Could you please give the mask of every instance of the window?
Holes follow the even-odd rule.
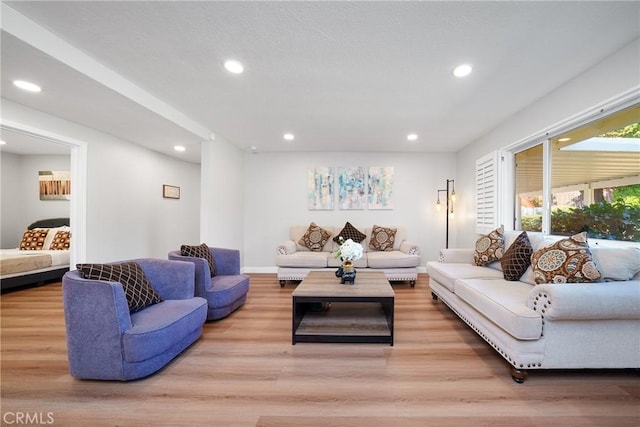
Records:
[[[551,219],[551,233],[562,235],[571,235],[581,231],[587,231],[592,238],[632,241],[640,241],[640,106],[635,106],[561,135],[551,140],[552,192]]]
[[[572,235],[586,230],[592,238],[640,242],[640,104],[628,108],[551,138],[540,144],[515,154],[516,187],[515,228],[530,231],[545,231],[557,235]],[[550,194],[545,197],[543,179],[546,169],[550,171]],[[545,146],[549,151],[549,162],[544,159]],[[549,227],[545,227],[545,215],[548,210]]]
[[[519,230],[534,231],[542,231],[543,183],[543,145],[541,144],[515,154],[515,162],[516,220],[515,229]]]

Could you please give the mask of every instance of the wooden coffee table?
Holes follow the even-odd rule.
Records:
[[[386,343],[394,345],[394,292],[383,272],[360,269],[357,273],[355,284],[340,284],[340,279],[336,277],[333,270],[323,271],[311,271],[292,293],[292,344],[299,342],[372,343]],[[331,307],[326,311],[311,311],[312,303],[330,303]]]

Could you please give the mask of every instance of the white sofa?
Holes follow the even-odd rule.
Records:
[[[343,226],[329,226],[319,225],[332,234],[320,252],[312,251],[298,242],[306,231],[309,225],[296,225],[289,228],[289,239],[277,246],[275,259],[278,270],[277,276],[281,287],[284,287],[286,281],[302,281],[311,270],[319,270],[328,268],[337,269],[341,264],[340,260],[334,257],[334,253],[339,246],[333,239],[336,235],[342,231]],[[413,288],[417,279],[417,268],[420,264],[420,254],[418,246],[406,239],[406,230],[402,226],[392,227],[397,229],[392,251],[381,251],[370,248],[369,243],[371,239],[372,227],[364,228],[356,227],[367,236],[361,243],[365,252],[362,258],[354,262],[356,269],[365,268],[378,269],[383,271],[387,279],[391,281],[408,281]]]
[[[543,283],[536,286],[530,266],[518,282],[504,280],[500,261],[481,267],[473,264],[474,249],[446,249],[441,251],[440,260],[427,263],[432,299],[442,301],[510,363],[513,380],[520,383],[526,379],[528,369],[569,369],[640,368],[640,247],[595,247],[591,245],[590,249],[595,263],[602,275],[601,282],[561,284]],[[552,243],[530,233],[530,239],[534,250]],[[516,238],[512,232],[505,236],[505,249]]]

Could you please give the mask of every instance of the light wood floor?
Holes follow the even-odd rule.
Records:
[[[200,425],[221,426],[632,426],[640,426],[640,377],[637,371],[532,371],[524,385],[511,381],[508,364],[442,304],[431,300],[426,275],[421,275],[415,288],[396,283],[395,346],[372,344],[323,344],[301,343],[291,346],[291,293],[296,285],[290,283],[282,290],[273,274],[252,274],[249,297],[245,306],[223,321],[207,323],[202,338],[160,372],[144,380],[125,383],[75,380],[68,375],[60,283],[8,293],[1,296],[1,395],[2,425],[15,424],[15,413],[39,413],[45,423],[50,415],[56,426]]]

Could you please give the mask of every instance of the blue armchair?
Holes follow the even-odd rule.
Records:
[[[208,303],[208,320],[216,320],[226,317],[245,303],[250,284],[250,276],[240,275],[240,251],[233,249],[210,247],[215,263],[216,275],[211,277],[208,262],[203,258],[182,256],[179,250],[169,252],[168,259],[173,260],[189,261],[195,265],[195,295],[206,299]]]
[[[130,313],[122,283],[85,279],[78,270],[67,272],[63,277],[63,301],[67,339],[69,367],[71,376],[82,379],[117,380],[125,381],[145,377],[159,370],[199,338],[206,320],[206,300],[194,296],[195,269],[192,263],[147,258],[128,261],[138,263],[151,284],[164,301]]]

